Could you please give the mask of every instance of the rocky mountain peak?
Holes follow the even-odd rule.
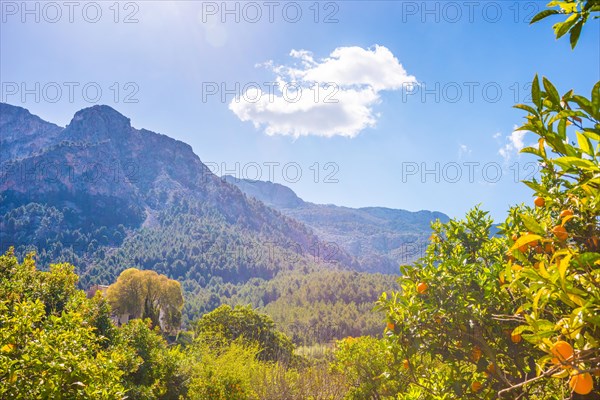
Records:
[[[94,139],[98,140],[119,137],[125,133],[132,130],[130,119],[121,114],[117,111],[110,107],[105,105],[97,105],[83,109],[77,112],[65,130],[68,135],[73,139]]]

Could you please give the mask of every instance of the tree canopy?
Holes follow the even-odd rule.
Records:
[[[222,305],[213,311],[202,316],[196,323],[194,328],[197,335],[212,338],[222,338],[229,342],[241,339],[247,342],[257,344],[261,350],[259,357],[264,360],[273,360],[287,362],[292,358],[293,345],[290,339],[284,334],[275,329],[275,325],[273,321],[268,315],[257,312],[249,306],[236,306]]]
[[[159,326],[166,331],[170,331],[178,329],[181,323],[181,311],[183,307],[183,296],[179,282],[150,270],[140,270],[131,267],[122,272],[115,283],[110,286],[107,291],[107,298],[114,312],[119,315],[128,314],[133,318],[149,318],[155,326]]]

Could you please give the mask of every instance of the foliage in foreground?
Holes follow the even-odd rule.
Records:
[[[150,319],[134,319],[119,328],[112,323],[110,305],[99,291],[91,300],[75,286],[78,279],[73,266],[66,264],[53,264],[48,272],[36,270],[33,254],[20,263],[10,250],[0,257],[0,398],[29,399],[59,398],[64,399],[170,399],[225,400],[257,399],[274,400],[303,399],[343,399],[349,388],[344,373],[331,371],[326,362],[316,364],[292,354],[293,346],[290,339],[276,329],[270,318],[248,307],[222,307],[204,317],[196,323],[197,333],[181,332],[175,342],[168,342],[160,328]]]
[[[386,340],[394,361],[388,371],[406,368],[410,384],[396,396],[405,399],[427,398],[442,399],[520,398],[537,399],[597,398],[600,371],[600,82],[596,83],[589,98],[574,94],[572,90],[562,95],[548,79],[535,76],[532,86],[532,105],[520,104],[515,107],[527,111],[526,121],[520,129],[534,133],[538,139],[536,146],[522,149],[538,157],[541,168],[540,179],[523,182],[534,191],[534,207],[522,205],[511,208],[498,236],[490,237],[491,220],[477,208],[468,213],[465,219],[433,226],[432,242],[424,258],[414,265],[404,267],[400,291],[382,295],[378,306],[387,313]],[[557,14],[567,15],[567,20],[553,25],[557,37],[570,33],[571,46],[575,47],[584,25],[592,14],[600,11],[598,1],[552,1],[548,6],[558,8],[542,11],[532,22]]]

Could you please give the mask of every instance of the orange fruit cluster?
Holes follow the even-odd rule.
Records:
[[[573,347],[567,342],[562,340],[557,342],[551,347],[551,352],[554,356],[551,361],[556,365],[561,364],[564,369],[572,368],[567,363],[572,359],[574,352]],[[593,378],[589,373],[585,372],[586,373],[573,373],[569,382],[569,386],[575,393],[583,395],[589,394],[593,389]]]

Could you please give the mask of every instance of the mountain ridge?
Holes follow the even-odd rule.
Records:
[[[1,204],[0,209],[1,246],[4,251],[11,245],[22,246],[33,244],[45,254],[53,242],[77,243],[83,249],[76,260],[84,270],[94,264],[103,266],[113,272],[100,278],[102,282],[110,281],[121,267],[108,261],[94,259],[93,253],[102,249],[104,253],[119,254],[128,264],[145,268],[154,268],[160,264],[169,274],[168,267],[160,254],[143,262],[143,257],[132,257],[125,253],[122,246],[136,240],[150,240],[143,232],[149,228],[157,231],[170,225],[173,220],[196,226],[198,231],[204,231],[210,245],[221,241],[220,234],[233,235],[241,248],[247,245],[260,252],[267,252],[261,241],[272,243],[281,255],[293,253],[293,245],[306,251],[319,239],[305,226],[245,195],[236,187],[225,182],[211,173],[188,144],[148,130],[132,128],[130,119],[108,106],[93,106],[76,112],[70,123],[64,129],[47,122],[19,107],[2,104],[3,115],[0,126],[2,173],[0,181]],[[190,270],[201,268],[207,280],[216,273],[235,280],[251,278],[254,270],[263,270],[258,276],[268,276],[283,268],[288,268],[283,260],[253,261],[247,257],[241,274],[236,277],[218,267],[239,268],[231,261],[222,259],[210,261],[204,270],[204,255],[186,251],[181,255],[186,266],[178,269],[182,277]],[[34,152],[25,152],[30,148],[15,140],[30,125],[33,131],[28,137],[39,141]],[[331,261],[345,267],[352,267],[355,263],[349,255],[339,252]],[[307,254],[298,254],[300,265],[312,264]],[[169,241],[158,232],[153,240]],[[98,280],[84,272],[84,280]],[[217,232],[206,232],[210,227]],[[134,250],[141,247],[133,243]]]
[[[290,188],[281,184],[265,181],[242,179],[226,174],[222,179],[237,186],[248,195],[257,199],[289,216],[302,222],[314,230],[320,238],[329,243],[333,243],[357,258],[363,269],[372,272],[397,273],[399,265],[412,262],[424,254],[430,233],[429,224],[437,219],[446,222],[450,219],[446,214],[436,211],[421,210],[413,212],[405,210],[382,207],[368,207],[354,208],[329,204],[318,204],[304,201]]]

